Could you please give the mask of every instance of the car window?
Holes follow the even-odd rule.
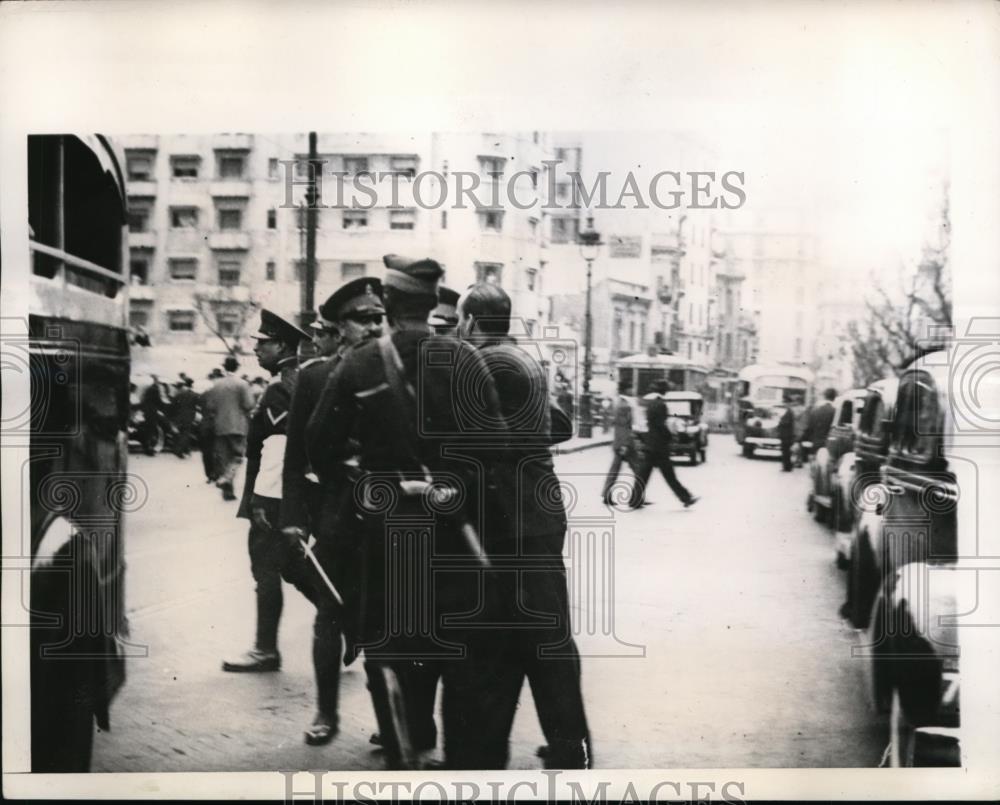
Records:
[[[900,453],[914,460],[926,461],[933,457],[941,427],[940,422],[941,409],[938,400],[937,389],[932,380],[926,373],[915,373],[907,376],[900,385],[895,418],[893,425],[893,445]]]
[[[846,400],[842,403],[837,423],[840,425],[850,425],[853,414],[853,406],[851,400]]]

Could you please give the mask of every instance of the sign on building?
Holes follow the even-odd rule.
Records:
[[[619,236],[613,235],[609,237],[609,256],[612,258],[620,258],[635,259],[641,257],[642,247],[642,236]]]

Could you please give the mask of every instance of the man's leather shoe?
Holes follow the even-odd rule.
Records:
[[[317,714],[312,724],[305,732],[305,744],[313,746],[324,745],[332,741],[339,731],[337,725],[335,717],[332,719],[322,714]]]
[[[689,500],[684,503],[685,508],[689,507],[693,505],[700,499],[699,496],[692,496]]]
[[[237,660],[223,661],[222,670],[228,672],[258,673],[279,671],[281,667],[281,658],[279,652],[263,652],[255,649],[249,651]]]

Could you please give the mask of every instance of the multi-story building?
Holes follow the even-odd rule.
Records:
[[[154,344],[221,346],[212,331],[239,342],[251,302],[291,315],[302,311],[305,250],[304,201],[309,174],[307,135],[218,134],[123,137],[127,160],[132,285],[131,322],[147,331]],[[544,134],[531,132],[520,134],[319,134],[318,151],[323,168],[316,248],[315,301],[319,302],[345,280],[361,276],[381,277],[384,253],[434,256],[446,267],[445,284],[460,290],[477,280],[495,281],[511,294],[514,314],[531,331],[548,313],[543,298],[545,236],[541,208],[547,190],[545,160],[551,160]],[[461,172],[467,187],[476,184],[475,201],[458,199],[453,180]],[[507,187],[517,185],[517,198],[530,209],[521,210],[506,202]]]

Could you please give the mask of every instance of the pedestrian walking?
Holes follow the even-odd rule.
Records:
[[[780,443],[782,466],[782,472],[791,472],[793,468],[792,459],[792,448],[795,438],[795,415],[792,405],[783,405],[784,410],[779,420],[777,428]]]
[[[171,423],[175,433],[173,445],[173,452],[180,458],[186,458],[190,453],[198,411],[199,401],[199,395],[192,390],[193,382],[192,378],[186,378],[175,384],[177,390],[173,398],[171,408]]]
[[[627,396],[632,389],[629,380],[621,380],[618,386],[619,397],[615,404],[613,419],[614,434],[612,443],[613,459],[606,477],[602,493],[602,499],[606,505],[613,505],[612,492],[621,471],[622,464],[627,462],[634,475],[638,475],[633,428],[633,413],[631,403]]]
[[[353,482],[342,465],[335,472],[327,468],[321,475],[312,468],[307,455],[306,427],[329,377],[339,364],[343,353],[355,345],[380,335],[383,314],[380,280],[360,277],[343,285],[320,306],[316,320],[311,325],[317,355],[300,366],[289,410],[282,478],[281,520],[284,534],[295,551],[300,543],[312,537],[315,541],[313,552],[325,573],[332,578],[337,564],[336,525],[338,513],[344,511],[342,522],[346,528],[354,524]],[[343,657],[340,607],[321,579],[318,570],[310,575],[317,605],[313,634],[313,659],[317,690],[317,711],[305,734],[306,744],[325,745],[337,734],[340,666]]]
[[[419,685],[414,663],[441,663],[445,763],[451,768],[485,768],[483,733],[490,680],[481,637],[466,625],[449,622],[478,609],[483,556],[479,533],[481,468],[488,465],[488,452],[474,446],[503,435],[504,425],[492,380],[475,349],[453,337],[433,334],[427,318],[438,303],[437,288],[443,269],[432,259],[413,260],[392,255],[385,257],[384,302],[390,333],[349,350],[328,380],[306,430],[310,464],[321,467],[359,455],[360,472],[354,497],[359,507],[354,548],[347,547],[335,579],[347,604],[345,622],[354,650],[364,651],[365,668],[388,767],[412,767],[418,763],[412,739],[414,687]],[[432,557],[450,556],[451,572],[433,573]],[[478,409],[473,417],[468,416],[468,392],[475,393]],[[402,574],[398,583],[386,584],[392,574]]]
[[[234,489],[234,477],[245,456],[249,417],[254,408],[254,402],[247,384],[234,374],[239,368],[239,363],[234,356],[227,356],[224,362],[225,372],[205,394],[205,409],[212,424],[213,470],[224,500],[230,501],[237,499]]]
[[[647,427],[644,439],[642,464],[634,486],[630,506],[635,509],[645,505],[645,493],[653,468],[658,469],[672,491],[686,507],[693,505],[699,498],[691,494],[677,479],[670,453],[672,435],[667,423],[668,412],[663,396],[669,389],[668,381],[656,381],[653,385],[653,390],[656,396],[650,400],[646,411]]]
[[[140,406],[143,416],[143,422],[140,431],[140,441],[146,454],[151,456],[156,454],[162,432],[162,424],[164,420],[164,408],[166,404],[166,399],[157,375],[153,374],[151,378],[151,383],[142,391]]]
[[[571,630],[566,573],[563,558],[567,519],[549,445],[553,443],[547,376],[543,367],[510,336],[511,300],[504,290],[495,284],[479,283],[469,287],[459,302],[459,334],[477,348],[494,382],[508,433],[504,449],[495,463],[493,500],[487,503],[485,536],[491,559],[515,562],[513,569],[489,573],[498,588],[505,624],[489,636],[496,643],[485,705],[486,717],[479,728],[488,744],[484,758],[488,768],[505,768],[509,757],[509,735],[524,679],[528,679],[546,743],[543,753],[546,768],[575,769],[590,768],[593,760],[582,694],[580,657]]]
[[[268,309],[262,309],[259,331],[252,336],[256,341],[255,352],[262,368],[271,373],[272,378],[253,413],[246,439],[247,471],[238,517],[250,520],[248,543],[252,575],[256,584],[256,636],[253,648],[239,658],[223,662],[223,670],[231,672],[266,672],[279,670],[282,664],[277,642],[279,622],[283,606],[282,577],[294,584],[313,601],[315,594],[306,577],[305,557],[294,553],[279,529],[282,488],[282,468],[285,450],[289,408],[298,371],[296,353],[298,342],[308,335]]]

